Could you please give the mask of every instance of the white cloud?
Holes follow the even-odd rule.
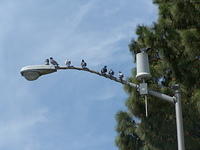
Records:
[[[101,101],[114,100],[112,99],[116,98],[117,94],[117,88],[113,86],[114,87],[106,86],[105,87],[98,90],[97,91],[95,95],[90,95],[93,96],[89,99],[97,101]]]
[[[16,19],[12,18],[9,24],[15,24],[19,29],[18,34],[24,30],[23,34],[25,34],[23,38],[30,36],[29,42],[22,43],[18,49],[19,53],[25,53],[26,61],[29,60],[30,63],[42,62],[45,57],[54,56],[61,61],[67,57],[71,58],[75,62],[80,60],[82,58],[86,58],[94,66],[113,62],[116,58],[112,56],[121,51],[117,43],[132,38],[134,29],[139,22],[143,22],[142,18],[133,18],[134,21],[128,20],[118,20],[114,19],[109,26],[104,27],[104,22],[108,20],[113,17],[113,14],[120,13],[120,9],[125,7],[125,2],[121,1],[116,3],[113,9],[112,5],[107,7],[110,9],[103,8],[106,4],[106,3],[102,5],[102,1],[89,1],[86,3],[74,6],[74,11],[69,14],[65,14],[65,18],[62,18],[56,23],[54,21],[55,26],[49,26],[50,21],[49,23],[41,17],[40,22],[34,22],[27,18],[25,18],[30,16],[19,16],[23,12],[15,13],[14,17],[20,19],[15,23]],[[91,21],[89,20],[86,24],[86,32],[82,27],[85,21],[94,14],[99,14],[94,16]],[[19,12],[17,3],[12,4],[13,10],[18,10],[13,12]],[[93,31],[93,27],[97,26],[97,24],[101,25],[101,29]],[[26,47],[26,51],[22,49],[23,44],[31,46]],[[45,31],[40,30],[41,26],[47,26],[51,28],[41,28]],[[111,0],[107,4],[114,4]],[[101,30],[105,28],[110,29],[108,30]],[[46,9],[51,11],[48,6]],[[107,17],[103,16],[106,12]],[[125,60],[124,56],[121,62]],[[97,11],[102,10],[102,13]],[[12,16],[12,12],[9,16]],[[26,5],[29,7],[31,5]],[[66,21],[61,21],[63,19]],[[100,21],[97,23],[98,19]]]
[[[67,16],[66,19],[66,25],[70,27],[70,33],[69,35],[73,33],[83,20],[85,16],[89,13],[91,9],[95,6],[96,0],[92,0],[87,3],[82,5],[81,4],[77,10],[76,8],[76,12],[75,14],[71,16]]]
[[[3,86],[1,88],[1,97],[0,101],[1,105],[0,114],[1,121],[0,122],[0,149],[8,148],[18,150],[22,149],[27,150],[38,150],[39,145],[39,141],[33,137],[35,131],[36,131],[38,126],[48,122],[48,108],[43,106],[38,102],[39,98],[36,93],[34,93],[28,85],[22,84],[22,80],[16,80],[17,77],[15,77],[7,72],[2,73],[5,78],[1,78],[0,81]]]
[[[87,133],[84,135],[75,140],[71,141],[69,142],[71,142],[70,147],[71,150],[76,150],[78,149],[83,150],[88,149],[92,149],[96,147],[98,147],[95,149],[100,149],[105,146],[105,144],[112,142],[113,142],[112,138],[111,140],[109,135],[108,137],[108,135],[104,133],[98,135],[97,136],[95,132],[89,131],[91,132]]]
[[[17,146],[17,145],[22,148],[23,147],[27,145],[33,144],[32,133],[33,135],[32,130],[34,130],[36,125],[46,122],[47,120],[45,116],[45,114],[48,112],[45,110],[37,110],[34,114],[28,115],[26,115],[26,118],[23,118],[23,114],[21,114],[20,119],[18,117],[20,116],[15,116],[17,117],[10,120],[8,117],[6,121],[0,122],[0,148],[5,147],[10,145]],[[33,141],[36,143],[39,141]],[[14,113],[13,115],[15,115]]]

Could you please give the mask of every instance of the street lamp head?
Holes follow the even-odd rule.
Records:
[[[26,71],[22,73],[21,72],[22,76],[24,76],[27,80],[32,81],[37,79],[41,76],[40,75],[38,72],[34,71]]]
[[[22,68],[20,72],[22,76],[24,76],[27,80],[32,81],[38,79],[40,76],[51,73],[55,72],[58,70],[54,67],[56,66],[48,65],[35,65],[31,66],[26,66]]]

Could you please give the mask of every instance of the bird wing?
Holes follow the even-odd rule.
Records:
[[[58,65],[58,64],[55,60],[51,60],[51,63],[54,65]]]

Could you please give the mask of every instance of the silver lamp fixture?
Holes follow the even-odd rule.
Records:
[[[58,70],[54,67],[56,66],[50,65],[34,65],[30,66],[26,66],[22,68],[20,72],[22,76],[24,76],[27,80],[32,81],[38,79],[40,76],[51,73],[55,72]]]

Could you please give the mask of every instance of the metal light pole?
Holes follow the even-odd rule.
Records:
[[[182,113],[181,102],[181,96],[179,86],[177,85],[174,86],[175,94],[174,96],[170,96],[147,88],[147,83],[145,83],[145,79],[150,77],[149,64],[148,60],[148,56],[144,48],[142,52],[137,54],[137,78],[142,80],[143,82],[138,85],[125,80],[121,80],[113,76],[108,75],[106,74],[102,74],[99,72],[92,70],[88,68],[83,68],[71,66],[67,67],[57,67],[50,65],[41,65],[27,66],[22,68],[20,72],[22,76],[24,76],[27,80],[32,81],[37,79],[41,76],[47,74],[55,72],[58,70],[64,70],[73,69],[82,71],[86,71],[109,79],[117,82],[137,89],[141,95],[146,95],[144,96],[150,95],[169,102],[174,104],[175,106],[176,114],[177,134],[178,146],[178,150],[185,150],[184,138],[183,125]],[[146,106],[146,110],[147,108],[147,98],[145,104]],[[147,114],[147,109],[146,111],[146,116]]]
[[[178,85],[177,85],[175,90],[176,104],[175,102],[176,117],[177,131],[178,147],[179,150],[185,150],[184,139],[183,123],[182,112],[181,99],[181,95],[180,90]]]
[[[146,115],[147,117],[147,100],[146,95],[149,94],[156,97],[160,98],[160,99],[172,102],[175,104],[176,115],[177,133],[178,146],[178,150],[185,150],[184,139],[183,123],[182,114],[181,101],[181,97],[180,92],[179,85],[174,85],[175,94],[174,97],[169,96],[158,92],[153,91],[149,91],[147,87],[147,83],[144,82],[145,80],[146,79],[150,77],[149,63],[147,51],[151,49],[147,48],[143,48],[145,49],[141,49],[141,52],[137,54],[136,53],[136,57],[137,73],[136,78],[143,81],[143,82],[144,83],[140,83],[140,87],[139,91],[141,95],[145,95]]]
[[[175,90],[175,96],[172,97],[161,93],[149,90],[148,93],[148,94],[169,102],[174,103],[175,107],[176,117],[177,133],[178,150],[185,150],[184,138],[183,123],[182,113],[181,100],[181,95],[180,90],[178,85],[175,85],[176,89]]]

